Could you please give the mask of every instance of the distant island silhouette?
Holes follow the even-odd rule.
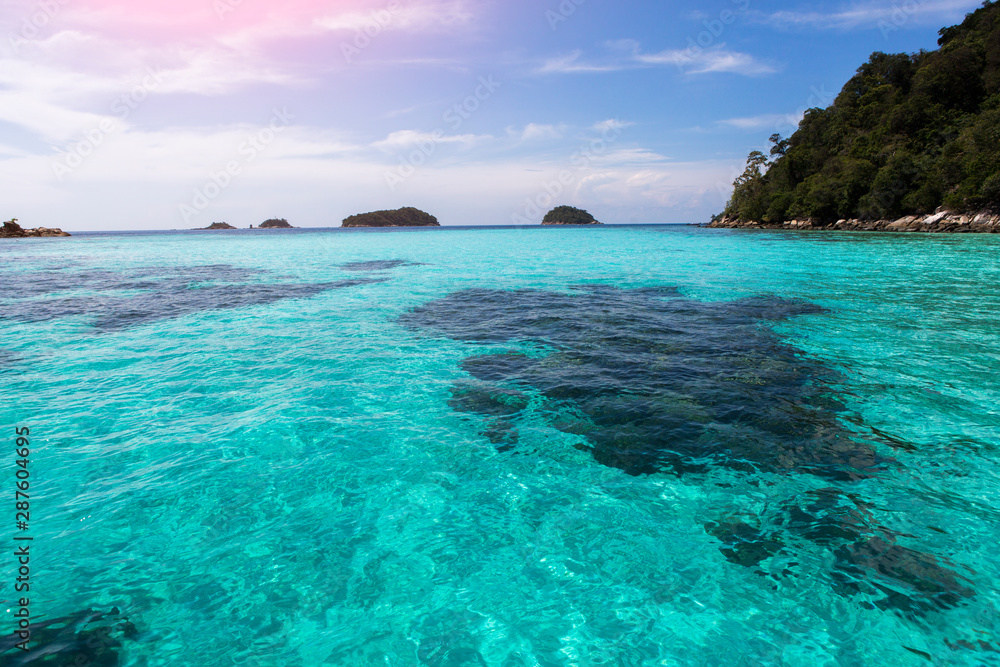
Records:
[[[290,229],[295,228],[285,219],[269,219],[259,225],[259,228],[264,229]]]
[[[597,225],[604,224],[597,221],[591,214],[584,210],[570,206],[558,206],[547,213],[543,218],[542,225]]]
[[[0,238],[16,238],[39,237],[67,237],[72,236],[68,233],[58,228],[47,228],[43,227],[24,229],[17,223],[17,219],[15,218],[5,221],[0,229]]]
[[[343,220],[342,227],[436,227],[440,226],[437,218],[430,214],[412,207],[406,207],[396,210],[385,210],[353,215]]]

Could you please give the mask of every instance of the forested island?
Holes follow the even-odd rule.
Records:
[[[558,206],[547,213],[543,218],[542,225],[601,225],[589,212],[581,209],[569,206]]]
[[[291,229],[294,227],[285,219],[278,219],[276,218],[267,220],[259,225],[259,229]]]
[[[386,210],[354,215],[344,219],[342,223],[342,227],[426,227],[431,226],[436,227],[440,225],[436,217],[413,207],[406,207],[396,210]]]
[[[742,226],[890,230],[907,231],[1000,231],[1000,5],[989,0],[960,24],[940,30],[937,50],[908,54],[874,53],[826,109],[809,109],[792,137],[771,136],[770,156],[753,151],[724,211],[709,226],[732,227]]]

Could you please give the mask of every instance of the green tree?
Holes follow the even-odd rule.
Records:
[[[768,209],[768,203],[765,199],[765,191],[764,170],[768,162],[767,158],[761,151],[752,151],[748,156],[746,168],[742,175],[734,181],[734,192],[726,208],[727,214],[742,220],[761,221]]]
[[[940,49],[909,54],[873,53],[842,89],[828,109],[808,109],[795,132],[786,139],[777,134],[771,135],[770,159],[758,150],[750,154],[745,171],[736,181],[724,215],[744,220],[775,222],[794,217],[814,217],[825,221],[851,217],[885,218],[932,211],[943,204],[950,209],[970,211],[996,206],[996,174],[1000,173],[1000,3],[987,1],[959,25],[941,30]]]
[[[566,224],[570,225],[599,224],[591,214],[584,210],[566,205],[556,207],[547,213],[543,219],[543,224]]]

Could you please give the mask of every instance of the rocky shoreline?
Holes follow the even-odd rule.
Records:
[[[840,231],[907,232],[938,233],[1000,233],[1000,215],[987,212],[976,214],[958,214],[945,211],[940,211],[934,214],[921,216],[908,216],[895,220],[840,220],[836,222],[823,222],[809,219],[788,221],[783,223],[763,223],[725,218],[712,222],[705,226],[713,228],[788,229],[797,230]]]
[[[4,222],[0,230],[0,238],[17,238],[40,237],[67,237],[72,236],[68,233],[58,228],[48,228],[42,227],[26,229],[21,228],[17,223],[17,218]]]

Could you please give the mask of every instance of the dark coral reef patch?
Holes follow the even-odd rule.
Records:
[[[901,537],[879,524],[855,494],[843,491],[855,482],[886,473],[895,462],[867,441],[844,428],[839,417],[844,410],[833,388],[839,376],[824,364],[803,354],[774,332],[773,324],[792,317],[823,314],[824,308],[799,300],[767,296],[708,303],[684,297],[673,287],[629,289],[590,284],[564,293],[530,289],[512,291],[477,289],[460,291],[418,307],[400,318],[408,327],[461,341],[510,346],[509,351],[468,356],[461,366],[473,379],[455,384],[449,404],[457,411],[480,414],[486,426],[481,433],[503,451],[517,449],[517,416],[533,408],[554,428],[578,435],[597,462],[632,475],[666,474],[691,475],[723,469],[761,480],[766,476],[806,475],[837,486],[786,502],[779,518],[759,518],[752,524],[735,517],[708,523],[706,531],[721,541],[720,553],[730,562],[752,568],[805,540],[832,551],[838,593],[867,597],[876,606],[911,615],[954,606],[974,594],[967,581],[950,569],[946,560],[900,545]],[[524,347],[540,347],[548,354],[524,353]],[[538,396],[538,406],[530,407],[529,394]]]
[[[10,299],[0,312],[0,320],[36,322],[75,316],[88,316],[94,328],[102,332],[117,331],[203,311],[234,309],[270,304],[286,299],[310,297],[328,291],[387,281],[384,277],[360,277],[324,283],[260,282],[253,279],[268,272],[225,265],[191,267],[143,268],[122,272],[101,271],[12,273],[2,276],[8,280],[3,298]],[[74,296],[58,294],[86,290],[86,295]]]

